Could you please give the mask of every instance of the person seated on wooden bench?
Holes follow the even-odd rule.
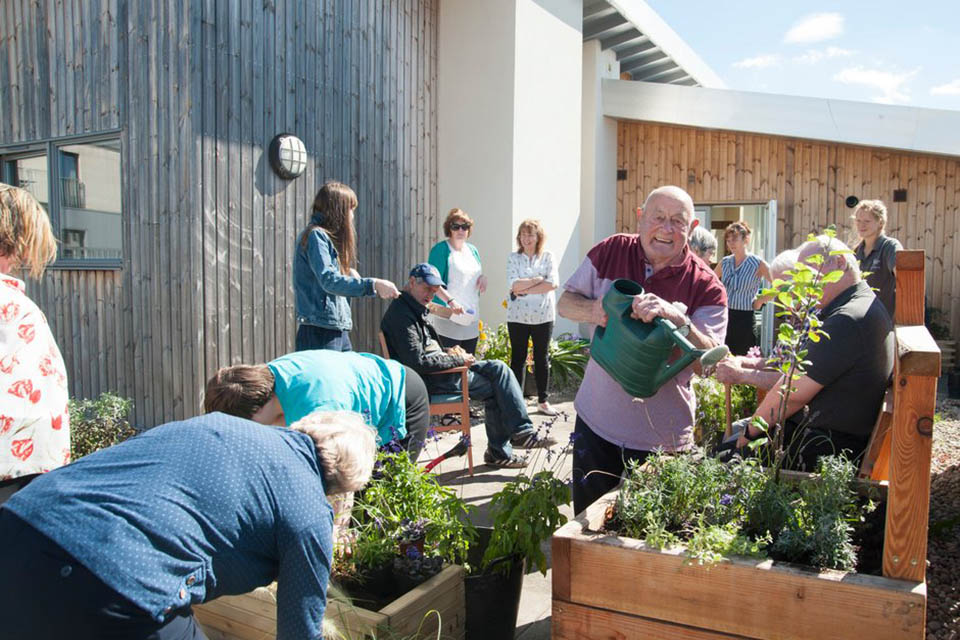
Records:
[[[507,468],[523,468],[527,462],[513,453],[513,448],[525,449],[549,447],[556,443],[553,439],[538,437],[527,412],[520,387],[511,369],[504,362],[476,360],[474,356],[456,348],[445,350],[441,347],[435,329],[427,322],[428,304],[444,284],[437,269],[428,263],[420,263],[412,268],[408,282],[398,298],[391,302],[380,324],[390,356],[421,374],[431,394],[460,393],[461,375],[425,375],[464,365],[469,366],[468,379],[470,397],[485,402],[485,425],[488,443],[484,456],[485,464]]]
[[[318,409],[352,411],[362,415],[368,424],[376,429],[380,447],[396,441],[416,460],[423,446],[429,424],[429,397],[423,381],[415,371],[397,362],[366,353],[325,350],[310,350],[290,353],[265,364],[251,365],[237,365],[221,368],[207,381],[204,406],[207,413],[218,411],[268,425],[285,426]]]
[[[837,282],[824,284],[819,316],[823,329],[830,337],[806,344],[808,364],[804,375],[797,380],[786,409],[786,428],[783,441],[787,451],[787,467],[812,472],[819,456],[839,453],[844,449],[853,460],[861,457],[867,445],[893,371],[895,345],[892,319],[884,306],[862,277],[856,259],[844,243],[828,236],[820,236],[799,246],[796,260],[804,261],[816,254],[823,256],[823,273],[841,269],[843,276]],[[762,369],[757,359],[729,358],[717,366],[716,376],[722,383],[749,384],[768,390],[781,388],[782,376],[779,372]],[[773,424],[780,404],[780,393],[768,393],[754,414]],[[749,440],[762,436],[756,427],[748,426],[737,442],[737,448],[744,448]],[[781,278],[793,265],[779,257],[771,266],[774,278]],[[830,256],[837,250],[845,253]]]
[[[375,434],[357,413],[317,411],[287,428],[262,427],[240,418],[217,413],[162,425],[37,478],[0,508],[0,571],[2,635],[6,640],[89,639],[109,638],[175,640],[204,638],[190,607],[224,595],[239,595],[277,580],[277,640],[320,638],[333,551],[333,512],[325,495],[359,490],[368,482],[374,466]]]

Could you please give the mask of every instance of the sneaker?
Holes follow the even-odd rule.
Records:
[[[550,416],[557,416],[558,412],[546,401],[537,405],[539,413],[543,415]]]
[[[511,443],[513,447],[520,449],[527,449],[548,448],[558,443],[556,440],[550,437],[538,437],[535,431],[531,431],[511,438]]]
[[[448,426],[461,425],[462,423],[459,414],[448,413],[442,416],[439,421],[440,426],[446,427]]]
[[[502,468],[516,469],[517,468],[523,468],[527,466],[527,461],[515,454],[512,455],[508,458],[503,458],[496,456],[488,449],[484,454],[484,463],[487,465]]]

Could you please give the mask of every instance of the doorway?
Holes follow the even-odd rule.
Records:
[[[717,241],[717,250],[714,262],[710,265],[714,268],[724,256],[728,254],[724,240],[724,232],[727,226],[733,222],[741,221],[746,223],[752,231],[748,252],[758,255],[769,264],[776,256],[777,204],[776,199],[763,203],[698,205],[695,209],[695,214],[701,225],[712,233]],[[774,307],[768,304],[755,316],[759,331],[761,349],[764,355],[769,355],[773,342]]]

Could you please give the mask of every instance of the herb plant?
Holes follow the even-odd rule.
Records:
[[[560,505],[568,503],[571,498],[569,483],[556,475],[565,457],[572,449],[573,436],[567,444],[557,451],[549,449],[537,449],[528,468],[533,472],[529,475],[521,474],[492,497],[490,507],[493,525],[493,532],[481,563],[481,568],[486,569],[496,560],[509,556],[522,556],[545,575],[547,568],[547,559],[541,548],[542,543],[550,537],[556,529],[566,523],[567,519],[559,510]],[[539,428],[545,435],[557,420],[567,417],[562,413],[541,424]],[[509,563],[499,563],[492,568],[497,571],[505,572],[509,570]]]
[[[400,544],[423,539],[423,555],[427,557],[439,557],[452,564],[464,560],[470,542],[476,538],[475,528],[466,520],[470,509],[451,489],[441,486],[434,475],[424,472],[413,463],[406,452],[392,453],[380,452],[378,458],[374,476],[363,492],[356,496],[352,514],[355,540],[351,545],[353,554],[351,559],[357,572],[362,573],[377,569],[389,563],[398,555]]]
[[[69,401],[71,452],[71,459],[75,461],[97,450],[108,447],[123,441],[136,434],[137,430],[130,425],[129,415],[133,407],[132,401],[106,391],[95,400],[85,399]]]

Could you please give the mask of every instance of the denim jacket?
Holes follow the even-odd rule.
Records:
[[[314,228],[309,233],[306,249],[298,239],[293,271],[293,281],[297,322],[329,329],[348,331],[352,329],[351,309],[347,297],[375,296],[374,278],[359,278],[341,274],[337,251],[326,231],[321,228]],[[318,222],[315,215],[312,222]]]

